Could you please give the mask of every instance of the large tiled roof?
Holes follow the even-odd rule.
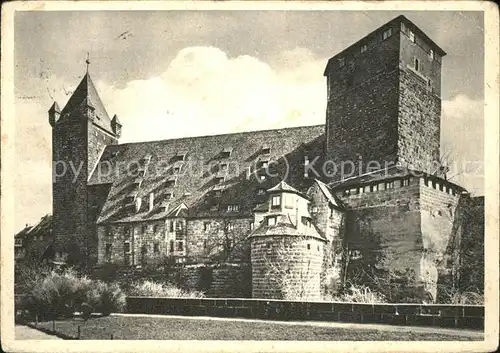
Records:
[[[183,203],[188,207],[187,215],[191,217],[245,217],[251,215],[254,207],[267,199],[266,193],[258,193],[259,189],[266,190],[280,182],[286,174],[286,182],[300,190],[307,190],[313,181],[304,178],[303,162],[306,154],[311,161],[315,156],[322,156],[324,145],[324,125],[311,126],[220,135],[185,138],[107,146],[103,152],[99,163],[89,180],[89,185],[94,186],[105,184],[111,185],[98,219],[98,223],[139,221],[165,218],[171,210]],[[247,179],[248,172],[263,172],[262,163],[268,163],[273,176],[268,175],[263,181],[253,175]],[[134,197],[142,200],[140,210],[136,212],[133,205]],[[149,212],[149,201],[150,193],[154,193],[153,209]],[[226,207],[237,203],[239,210],[228,212]],[[226,173],[219,164],[228,164]]]
[[[88,73],[87,73],[77,87],[61,112],[61,118],[64,118],[66,113],[70,113],[81,106],[82,104],[86,104],[94,108],[96,117],[94,123],[112,134],[111,121],[106,110]]]

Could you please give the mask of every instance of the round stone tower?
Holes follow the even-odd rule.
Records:
[[[249,236],[251,244],[252,283],[252,298],[260,298],[298,300],[319,300],[321,295],[320,274],[322,270],[323,250],[326,241],[318,232],[315,225],[311,223],[311,217],[308,211],[308,199],[299,192],[285,183],[282,182],[273,188],[268,190],[269,198],[267,205],[260,205],[258,209],[268,209],[265,214],[259,215],[260,223],[257,227]]]

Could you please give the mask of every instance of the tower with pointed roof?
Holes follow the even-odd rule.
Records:
[[[99,96],[90,76],[87,72],[62,110],[55,101],[48,112],[50,124],[52,128],[53,174],[53,196],[54,234],[57,240],[57,248],[61,256],[68,256],[68,262],[78,262],[82,259],[91,261],[92,255],[97,245],[94,232],[96,212],[93,203],[95,197],[86,185],[91,173],[95,168],[103,151],[106,146],[117,144],[121,133],[121,124],[116,116],[111,120]]]

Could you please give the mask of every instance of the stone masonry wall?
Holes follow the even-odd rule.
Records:
[[[327,243],[324,247],[323,262],[321,276],[322,293],[327,294],[333,294],[337,293],[341,286],[342,253],[344,226],[344,213],[330,206],[328,200],[315,182],[307,194],[311,197],[310,209],[313,221],[320,233],[326,237]]]
[[[322,270],[324,242],[314,238],[301,238],[285,236],[273,236],[269,237],[256,237],[251,239],[252,288],[252,298],[301,299],[317,300],[321,298],[320,275]]]
[[[89,255],[88,250],[87,195],[87,180],[86,119],[82,112],[76,111],[70,116],[62,117],[53,129],[52,135],[53,143],[53,166],[58,176],[53,181],[53,203],[54,225],[53,231],[56,239],[56,252],[70,254],[68,262],[85,261]]]
[[[433,296],[436,300],[438,293],[438,285],[450,271],[453,263],[458,263],[459,259],[455,258],[460,247],[461,234],[462,230],[462,220],[459,216],[460,210],[458,209],[460,196],[443,181],[429,180],[422,178],[420,181],[421,205],[422,241],[423,248],[418,275],[421,280],[425,283],[426,288]]]
[[[187,223],[187,231],[186,235],[187,249],[187,255],[192,262],[227,261],[236,262],[249,262],[250,245],[246,238],[250,232],[253,222],[253,217],[251,218],[217,218],[189,219]]]
[[[343,162],[354,161],[356,176],[359,172],[359,157],[365,162],[376,161],[383,167],[385,163],[395,163],[397,158],[397,124],[399,89],[398,67],[399,59],[399,36],[393,35],[386,40],[370,43],[368,48],[364,53],[360,53],[359,48],[354,54],[344,57],[344,66],[334,63],[327,75],[329,90],[326,124],[327,144],[327,159],[332,161],[339,165]],[[339,173],[334,176],[340,178]]]

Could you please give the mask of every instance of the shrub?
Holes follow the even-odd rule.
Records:
[[[114,311],[120,311],[125,305],[125,296],[118,285],[109,285],[103,282],[97,281],[93,281],[84,276],[80,277],[72,270],[67,270],[60,274],[54,271],[52,271],[45,275],[41,274],[33,281],[32,286],[25,297],[23,305],[33,316],[38,315],[39,319],[54,319],[58,317],[68,317],[81,308],[82,303],[87,303],[96,311],[108,314]]]
[[[349,288],[346,292],[339,296],[335,296],[331,299],[335,301],[346,302],[369,303],[371,304],[380,303],[385,303],[386,299],[384,295],[380,293],[372,291],[369,287],[360,285],[353,285],[351,284]]]
[[[126,302],[125,295],[121,289],[117,284],[110,284],[100,281],[94,281],[92,285],[86,294],[86,303],[90,305],[94,310],[104,315],[108,315],[113,312],[119,312],[124,309]]]
[[[137,282],[131,286],[129,294],[139,296],[166,297],[178,297],[195,298],[199,298],[204,297],[204,293],[196,291],[185,290],[174,285],[170,283],[162,283],[145,280],[147,281]]]

